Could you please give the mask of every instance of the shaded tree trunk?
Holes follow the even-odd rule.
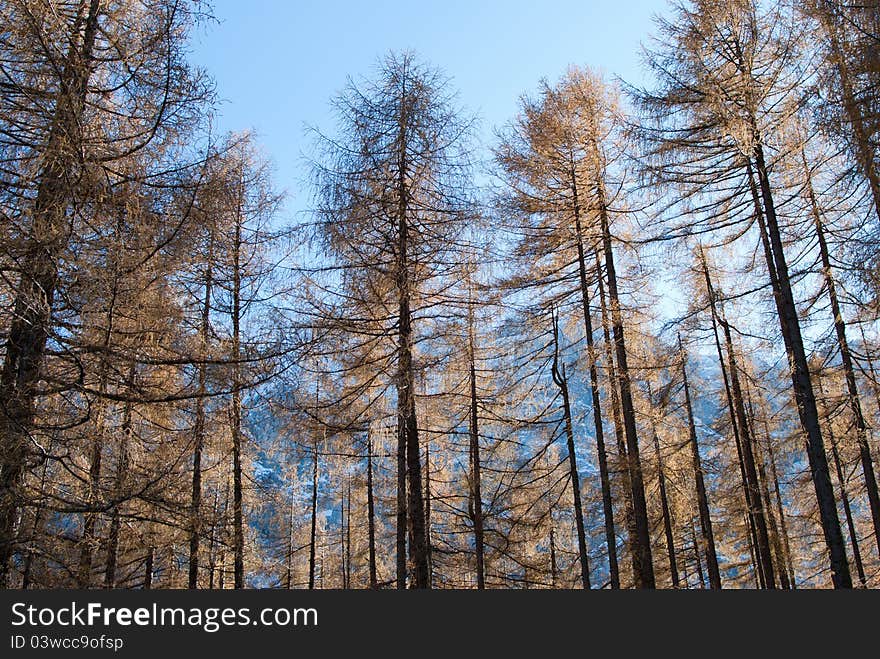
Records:
[[[476,378],[476,354],[473,300],[469,289],[468,312],[468,348],[470,411],[469,420],[469,452],[471,472],[470,476],[471,490],[470,494],[471,504],[471,516],[473,527],[475,551],[477,589],[485,589],[485,571],[483,513],[481,483],[481,461],[479,436],[479,403]]]
[[[599,250],[595,250],[595,259],[598,290],[602,323],[605,358],[607,365],[607,378],[609,386],[615,432],[615,440],[617,452],[617,459],[616,472],[622,480],[621,492],[624,505],[624,515],[627,531],[627,547],[630,539],[635,535],[631,485],[627,466],[627,458],[619,396],[613,346],[610,329],[611,322],[606,300],[603,271]]]
[[[760,557],[755,550],[757,543],[756,523],[753,512],[754,507],[751,498],[751,491],[748,485],[746,472],[744,464],[740,431],[734,406],[727,366],[723,355],[716,317],[714,310],[710,315],[712,325],[714,341],[725,392],[725,398],[736,450],[741,482],[746,508],[746,516],[750,551],[756,584],[761,588],[765,588],[764,571],[760,563]]]
[[[316,548],[317,503],[318,493],[318,447],[316,442],[313,450],[312,475],[311,510],[310,532],[309,573],[309,582],[308,589],[311,590],[315,588]]]
[[[756,552],[765,587],[773,590],[776,586],[766,513],[761,494],[753,448],[753,443],[746,414],[742,389],[740,383],[738,367],[729,324],[723,314],[723,310],[718,309],[718,299],[713,287],[705,257],[701,250],[701,258],[708,296],[713,316],[721,326],[724,336],[728,356],[730,389],[739,431],[740,443],[751,515],[755,523],[756,537]]]
[[[572,165],[571,176],[571,187],[573,195],[580,291],[582,303],[589,370],[591,403],[602,494],[606,541],[609,560],[610,583],[612,589],[620,589],[620,583],[612,495],[605,441],[598,381],[597,354],[594,343],[592,321],[590,309],[590,300],[580,206],[575,171]]]
[[[691,529],[692,545],[696,569],[698,578],[698,582],[701,589],[705,589],[706,585],[697,538],[696,530],[693,524],[693,520],[691,520]],[[715,585],[710,581],[710,588],[715,589],[720,589],[720,578],[718,579],[719,585]]]
[[[713,529],[699,447],[687,375],[687,367],[685,354],[681,346],[681,341],[679,336],[679,348],[681,356],[682,375],[692,459],[696,488],[701,531],[706,559],[710,588],[719,590],[722,586]],[[700,578],[703,583],[702,569],[700,566]],[[699,566],[699,554],[697,558]]]
[[[824,536],[829,555],[832,582],[835,588],[852,588],[852,581],[848,564],[818,416],[818,412],[792,290],[767,167],[764,156],[763,143],[757,124],[753,122],[752,131],[754,145],[753,152],[769,242],[776,271],[777,283],[774,293],[782,334],[788,337],[787,343],[794,395],[802,427],[806,436],[806,448]]]
[[[565,364],[559,365],[558,320],[554,311],[553,320],[554,342],[554,351],[552,369],[552,377],[561,394],[563,403],[564,427],[567,443],[570,482],[571,482],[578,541],[578,555],[581,572],[581,582],[583,589],[590,589],[590,579],[584,522],[583,516],[579,474],[577,464],[571,415],[569,392]]]
[[[841,502],[843,506],[845,519],[850,539],[853,557],[858,577],[862,587],[866,589],[867,585],[863,561],[853,517],[850,499],[847,490],[847,482],[839,455],[837,440],[829,418],[826,418],[827,435],[831,445],[832,455],[839,487]],[[817,375],[815,377],[820,396],[824,397],[824,393],[821,378]]]
[[[205,410],[205,397],[207,389],[207,364],[203,361],[198,365],[198,395],[196,399],[196,416],[194,426],[194,443],[190,514],[189,562],[188,588],[193,589],[198,588],[201,511],[201,471],[202,453],[204,444],[206,415]],[[207,360],[207,349],[209,338],[211,302],[213,279],[213,256],[214,232],[210,230],[208,252],[206,259],[207,268],[205,277],[203,302],[199,338],[202,360]]]
[[[774,449],[768,425],[766,419],[764,421],[764,428],[767,444],[769,463],[774,486],[775,503],[779,520],[783,547],[785,554],[786,567],[789,574],[789,582],[791,589],[797,589],[797,584],[796,575],[793,565],[789,534],[785,517]]]
[[[241,333],[240,326],[242,317],[241,298],[241,250],[243,242],[242,233],[242,207],[244,190],[243,173],[239,172],[240,182],[238,197],[238,212],[236,217],[232,250],[233,261],[232,268],[232,331],[233,375],[232,407],[231,411],[232,421],[231,425],[233,464],[233,567],[234,589],[244,588],[244,543],[242,457],[242,411],[241,390],[242,386],[241,367]]]
[[[398,372],[397,376],[398,414],[398,455],[405,453],[406,499],[406,522],[409,533],[409,557],[413,572],[411,587],[420,589],[429,587],[428,558],[424,505],[422,494],[420,451],[415,401],[415,376],[412,353],[413,332],[412,328],[409,250],[409,202],[410,192],[407,179],[409,164],[407,149],[409,136],[408,115],[410,100],[405,71],[402,83],[398,125],[397,256],[396,272],[398,301]],[[401,572],[400,565],[402,561],[401,543],[398,539],[398,587],[405,587],[405,569]],[[399,510],[397,520],[403,519]],[[399,484],[402,479],[399,472]]]
[[[650,542],[650,534],[643,478],[639,453],[639,446],[626,350],[625,335],[620,305],[609,220],[604,198],[604,186],[600,180],[596,183],[599,195],[598,203],[606,271],[608,279],[608,291],[617,367],[617,385],[620,395],[621,414],[626,442],[626,461],[630,484],[635,535],[630,540],[635,588],[654,589],[655,583]]]
[[[367,489],[368,525],[369,579],[369,588],[375,591],[378,587],[376,559],[375,524],[375,508],[373,487],[372,446],[372,439],[368,430],[367,447]]]
[[[866,491],[868,497],[877,548],[880,554],[880,496],[867,437],[867,425],[864,418],[850,349],[846,333],[846,327],[841,310],[820,211],[813,187],[812,179],[804,151],[802,146],[801,155],[806,178],[806,189],[810,202],[822,265],[823,277],[829,300],[847,388],[847,396],[856,433],[856,438]]]
[[[667,552],[670,570],[670,576],[673,588],[677,590],[680,586],[679,574],[677,565],[675,545],[671,514],[667,495],[665,475],[663,469],[663,464],[658,437],[654,423],[652,418],[651,427],[658,473],[658,481],[661,504],[662,517],[667,548]],[[651,389],[649,382],[648,387],[649,400],[653,400]]]

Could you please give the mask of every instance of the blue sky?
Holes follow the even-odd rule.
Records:
[[[569,64],[587,65],[636,83],[645,76],[639,64],[639,48],[653,30],[652,15],[666,11],[666,0],[550,0],[546,1],[458,0],[411,2],[376,0],[365,2],[302,2],[294,0],[214,0],[213,7],[220,24],[210,24],[195,35],[192,62],[206,68],[216,81],[221,102],[219,130],[254,129],[265,151],[276,166],[276,185],[288,191],[287,212],[295,213],[307,207],[308,195],[304,182],[307,172],[302,159],[311,144],[304,127],[311,124],[331,133],[330,100],[345,84],[347,77],[369,76],[379,58],[390,50],[411,49],[450,76],[461,105],[482,118],[481,136],[487,146],[491,141],[493,129],[514,117],[520,95],[534,90],[540,78],[557,79]]]

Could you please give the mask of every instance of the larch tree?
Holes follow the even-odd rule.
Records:
[[[432,289],[448,276],[460,234],[471,211],[468,192],[467,123],[460,119],[441,73],[419,63],[411,53],[389,55],[382,63],[374,80],[356,86],[353,82],[336,100],[339,123],[337,137],[322,139],[323,153],[315,167],[320,221],[318,228],[329,257],[344,273],[341,282],[372,292],[371,303],[386,310],[375,329],[386,346],[387,360],[394,372],[398,442],[398,587],[404,587],[410,570],[412,587],[427,588],[429,583],[424,491],[416,399],[418,369],[414,355],[418,334],[417,319]],[[409,569],[404,545],[408,543]],[[341,299],[350,293],[339,290]],[[388,341],[395,345],[387,352]]]

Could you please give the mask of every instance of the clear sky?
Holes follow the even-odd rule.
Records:
[[[638,50],[653,31],[652,15],[666,11],[666,0],[410,0],[325,1],[273,0],[213,0],[214,12],[220,24],[210,24],[195,36],[192,58],[215,78],[222,103],[218,127],[223,130],[254,129],[269,158],[276,164],[276,185],[288,192],[287,210],[292,214],[307,207],[303,157],[310,145],[304,126],[312,125],[332,133],[333,125],[328,112],[331,98],[345,85],[347,77],[369,76],[379,58],[391,50],[413,49],[425,61],[441,69],[451,78],[462,106],[482,117],[481,138],[490,144],[493,128],[504,124],[515,115],[520,94],[533,91],[541,78],[557,79],[569,64],[588,65],[632,83],[643,79]]]

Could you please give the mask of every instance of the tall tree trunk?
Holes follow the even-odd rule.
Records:
[[[476,376],[476,352],[474,306],[472,292],[469,287],[468,314],[468,346],[470,410],[469,421],[469,452],[471,472],[470,477],[471,490],[470,495],[471,503],[470,510],[473,527],[475,551],[477,589],[485,589],[485,569],[483,515],[481,481],[481,461],[479,436],[479,403]]]
[[[346,501],[346,493],[344,488],[341,488],[340,513],[339,538],[340,544],[340,574],[342,585],[342,589],[348,589],[346,558],[347,557],[346,546],[345,523],[346,509],[345,505]]]
[[[867,425],[864,418],[850,350],[846,333],[846,327],[840,307],[820,210],[813,187],[812,178],[802,145],[801,154],[806,180],[806,189],[810,202],[820,253],[824,280],[834,321],[835,332],[839,349],[847,387],[848,401],[856,431],[856,442],[858,446],[866,492],[868,497],[877,548],[880,554],[880,496],[867,437]]]
[[[105,589],[113,589],[116,584],[116,573],[121,520],[121,513],[120,508],[124,494],[125,482],[128,476],[128,462],[129,446],[133,430],[132,422],[132,403],[128,400],[124,406],[122,423],[117,456],[117,465],[113,493],[114,501],[111,508],[111,520],[107,543],[107,556],[105,568],[104,585]],[[126,387],[130,393],[134,388],[136,373],[136,364],[131,363],[126,379]]]
[[[373,488],[372,448],[372,439],[368,430],[367,445],[367,490],[368,524],[369,579],[369,586],[372,591],[378,589],[376,558],[375,525],[375,508]]]
[[[398,155],[397,262],[396,266],[398,302],[398,372],[397,376],[398,416],[398,443],[404,446],[407,489],[406,521],[409,533],[409,556],[412,567],[412,587],[422,589],[429,587],[428,564],[424,503],[422,499],[421,464],[415,401],[415,376],[412,353],[413,333],[412,327],[409,252],[409,186],[407,181],[409,164],[407,150],[409,137],[408,114],[410,99],[408,93],[406,74],[404,69],[402,82],[398,134]],[[405,587],[405,566],[402,574],[400,567],[402,557],[398,555],[398,587]],[[398,538],[398,553],[402,548]]]
[[[763,574],[763,580],[766,588],[773,590],[776,586],[766,513],[761,494],[753,448],[753,443],[745,410],[744,399],[739,377],[739,372],[729,324],[723,314],[723,310],[718,310],[719,302],[709,274],[708,264],[701,249],[700,255],[712,314],[722,328],[728,356],[730,388],[739,431],[743,462],[749,495],[748,500],[752,517],[755,523],[757,544],[756,553],[759,558],[758,562]]]
[[[217,519],[220,514],[219,497],[219,489],[215,489],[214,496],[214,500],[212,508],[212,516],[210,533],[209,538],[209,553],[208,557],[209,561],[208,572],[209,585],[208,586],[209,590],[213,590],[215,582],[216,558],[215,548],[217,541],[216,535],[217,533]]]
[[[701,589],[706,589],[706,583],[702,566],[701,559],[697,537],[696,530],[693,524],[693,520],[691,520],[691,531],[692,545],[699,585]],[[711,581],[711,576],[710,578],[710,588],[715,589],[720,589],[720,578],[719,581],[719,585],[715,586]]]
[[[21,276],[14,298],[14,311],[5,346],[5,355],[0,374],[0,398],[3,402],[3,413],[0,417],[0,588],[8,587],[10,564],[14,549],[19,500],[19,485],[26,469],[29,440],[34,418],[34,409],[58,278],[58,260],[69,239],[67,208],[71,195],[69,177],[77,170],[76,159],[80,153],[80,133],[88,82],[91,75],[100,8],[100,0],[89,0],[86,14],[86,0],[81,0],[72,28],[71,45],[62,69],[51,129],[42,157],[43,168],[39,174],[37,190],[32,211],[32,225],[25,256],[21,262]]]
[[[623,422],[621,413],[613,346],[610,329],[611,320],[606,301],[603,270],[600,254],[598,248],[594,253],[603,335],[603,341],[607,371],[608,390],[610,394],[615,433],[615,441],[617,452],[617,461],[615,472],[623,481],[621,491],[624,507],[624,515],[627,531],[627,546],[629,546],[629,538],[633,538],[636,534],[632,502],[632,493],[627,462],[627,456],[623,428]]]
[[[590,580],[587,549],[580,488],[580,480],[577,465],[570,405],[569,393],[565,365],[559,365],[558,320],[554,310],[553,315],[554,349],[552,368],[552,378],[559,389],[563,400],[564,428],[566,434],[569,468],[569,474],[571,483],[578,542],[578,555],[581,572],[581,581],[583,589],[590,589]]]
[[[242,411],[241,390],[242,386],[241,369],[241,336],[240,325],[242,317],[241,298],[241,269],[242,227],[243,222],[242,209],[244,191],[243,174],[240,170],[239,174],[238,211],[235,220],[234,240],[233,244],[232,320],[233,386],[232,396],[231,425],[233,464],[233,567],[234,589],[244,588],[244,533],[243,510],[242,454]]]
[[[207,389],[207,348],[209,340],[211,304],[213,281],[213,258],[214,232],[210,229],[204,289],[204,295],[199,336],[201,359],[198,369],[198,394],[195,402],[196,411],[193,435],[194,435],[193,466],[190,511],[188,588],[193,589],[198,588],[201,512],[201,466],[205,435],[206,414],[205,409],[205,397]]]
[[[617,385],[619,389],[621,410],[626,442],[626,460],[632,498],[634,536],[630,540],[635,588],[653,589],[655,585],[647,510],[634,408],[633,404],[623,321],[621,312],[609,219],[605,202],[604,185],[600,178],[597,182],[598,203],[606,271],[608,279],[608,291],[617,367]],[[594,144],[594,150],[598,151],[598,146]]]
[[[407,585],[407,548],[406,544],[407,526],[407,498],[406,439],[405,426],[398,416],[397,449],[396,453],[397,465],[396,519],[396,576],[398,589],[405,589]]]
[[[424,498],[425,520],[425,534],[427,553],[428,588],[432,587],[433,581],[432,544],[431,529],[431,478],[430,455],[430,438],[425,441],[425,489]]]
[[[346,588],[351,588],[352,566],[351,531],[351,481],[349,475],[347,487],[346,512],[346,559],[345,563],[346,567]]]
[[[831,424],[832,420],[826,414],[826,421],[827,435],[831,445],[832,455],[840,491],[840,496],[844,511],[845,519],[847,525],[854,562],[859,580],[863,588],[867,587],[866,577],[858,538],[854,523],[850,500],[847,490],[847,482],[839,455],[836,437]],[[824,398],[823,384],[821,378],[818,374],[814,376],[820,396]]]
[[[586,260],[577,182],[574,167],[571,168],[571,186],[573,197],[580,287],[583,312],[589,369],[591,402],[601,484],[606,541],[609,560],[610,583],[612,589],[620,589],[619,567],[617,556],[616,538],[611,487],[605,443],[598,379],[597,360],[598,356],[594,343]]]
[[[671,581],[673,589],[679,589],[680,583],[672,522],[666,487],[666,483],[659,441],[654,422],[652,417],[651,426],[655,456],[657,464],[659,490],[661,502],[661,508],[670,572]],[[648,387],[649,400],[653,406],[653,396],[649,382]]]
[[[721,589],[722,585],[708,500],[696,430],[687,372],[686,356],[679,337],[683,383],[694,474],[695,480],[701,531],[706,559],[706,565],[711,589]],[[700,568],[700,578],[702,583],[702,568]]]
[[[218,563],[219,567],[218,584],[218,589],[223,590],[225,585],[226,565],[226,546],[228,546],[228,523],[229,495],[230,483],[227,475],[224,493],[224,500],[221,517],[222,523],[221,532],[221,546]]]
[[[313,450],[312,473],[311,510],[310,531],[310,540],[309,544],[310,548],[309,559],[309,581],[308,590],[315,589],[316,549],[317,502],[318,494],[318,447],[316,442]]]
[[[764,422],[764,430],[767,443],[768,455],[771,474],[774,484],[775,503],[778,517],[780,522],[780,528],[785,559],[786,568],[789,574],[789,582],[791,589],[797,589],[797,581],[792,559],[792,554],[790,546],[790,540],[783,505],[780,484],[776,464],[775,454],[768,424],[765,417]]]
[[[774,294],[782,334],[788,337],[787,344],[794,396],[803,430],[806,437],[806,448],[825,541],[828,551],[832,582],[835,588],[852,588],[852,581],[848,564],[818,416],[818,412],[792,290],[767,167],[764,156],[763,143],[756,122],[752,123],[753,151],[767,232],[777,276],[777,287]]]
[[[551,525],[550,534],[550,553],[551,575],[551,584],[553,589],[556,589],[557,585],[557,579],[558,571],[556,553],[554,527]],[[550,523],[552,524],[552,518]]]
[[[761,558],[755,550],[757,546],[757,534],[751,490],[748,485],[746,471],[744,463],[740,430],[734,406],[727,366],[723,354],[716,315],[712,310],[710,317],[712,325],[714,341],[725,392],[725,398],[736,450],[741,482],[746,508],[746,515],[750,552],[755,575],[755,580],[759,588],[765,588],[764,571],[760,563]],[[714,305],[711,298],[710,306]]]
[[[288,515],[287,545],[286,554],[285,587],[288,590],[292,589],[293,583],[293,564],[294,542],[294,524],[295,500],[293,488],[291,486],[291,494]]]

